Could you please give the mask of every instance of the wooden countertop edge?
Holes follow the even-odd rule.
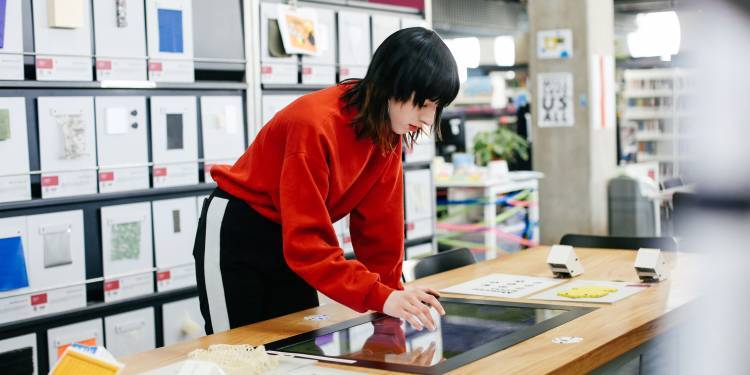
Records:
[[[564,364],[564,365],[553,371],[549,374],[574,374],[589,373],[658,336],[675,329],[681,323],[680,319],[684,318],[684,310],[688,308],[694,301],[669,312],[665,315],[655,320],[642,325],[612,340],[601,345],[594,350]],[[613,351],[612,348],[617,348],[622,350]]]

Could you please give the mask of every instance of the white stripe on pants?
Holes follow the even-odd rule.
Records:
[[[220,236],[222,223],[228,202],[228,200],[214,196],[210,201],[206,216],[204,254],[204,275],[207,298],[211,323],[214,333],[230,330],[230,326],[220,266],[220,257],[221,241]]]

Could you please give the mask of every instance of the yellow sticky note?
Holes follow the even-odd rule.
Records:
[[[606,296],[611,293],[614,293],[618,291],[618,289],[610,287],[604,286],[593,286],[584,286],[576,287],[566,290],[559,292],[558,296],[575,299],[582,298],[601,298]]]

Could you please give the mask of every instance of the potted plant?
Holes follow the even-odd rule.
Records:
[[[473,152],[474,152],[476,164],[482,166],[486,166],[490,161],[497,160],[504,160],[510,163],[516,161],[518,157],[524,160],[528,160],[528,142],[516,133],[506,127],[501,126],[493,131],[486,131],[478,133],[474,138]]]

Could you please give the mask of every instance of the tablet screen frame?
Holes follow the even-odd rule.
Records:
[[[444,298],[439,299],[443,302],[523,308],[558,310],[564,310],[565,312],[531,326],[493,340],[431,366],[427,367],[357,359],[352,359],[348,357],[328,357],[316,355],[315,358],[325,361],[327,357],[334,363],[385,370],[423,374],[438,374],[447,372],[476,361],[571,321],[597,309],[593,307],[528,303],[457,298]],[[293,336],[266,344],[265,349],[282,353],[310,355],[309,353],[303,353],[285,350],[285,348],[326,335],[380,319],[387,316],[380,313],[371,313],[366,315],[312,331]],[[345,359],[349,363],[344,363],[340,359]]]

